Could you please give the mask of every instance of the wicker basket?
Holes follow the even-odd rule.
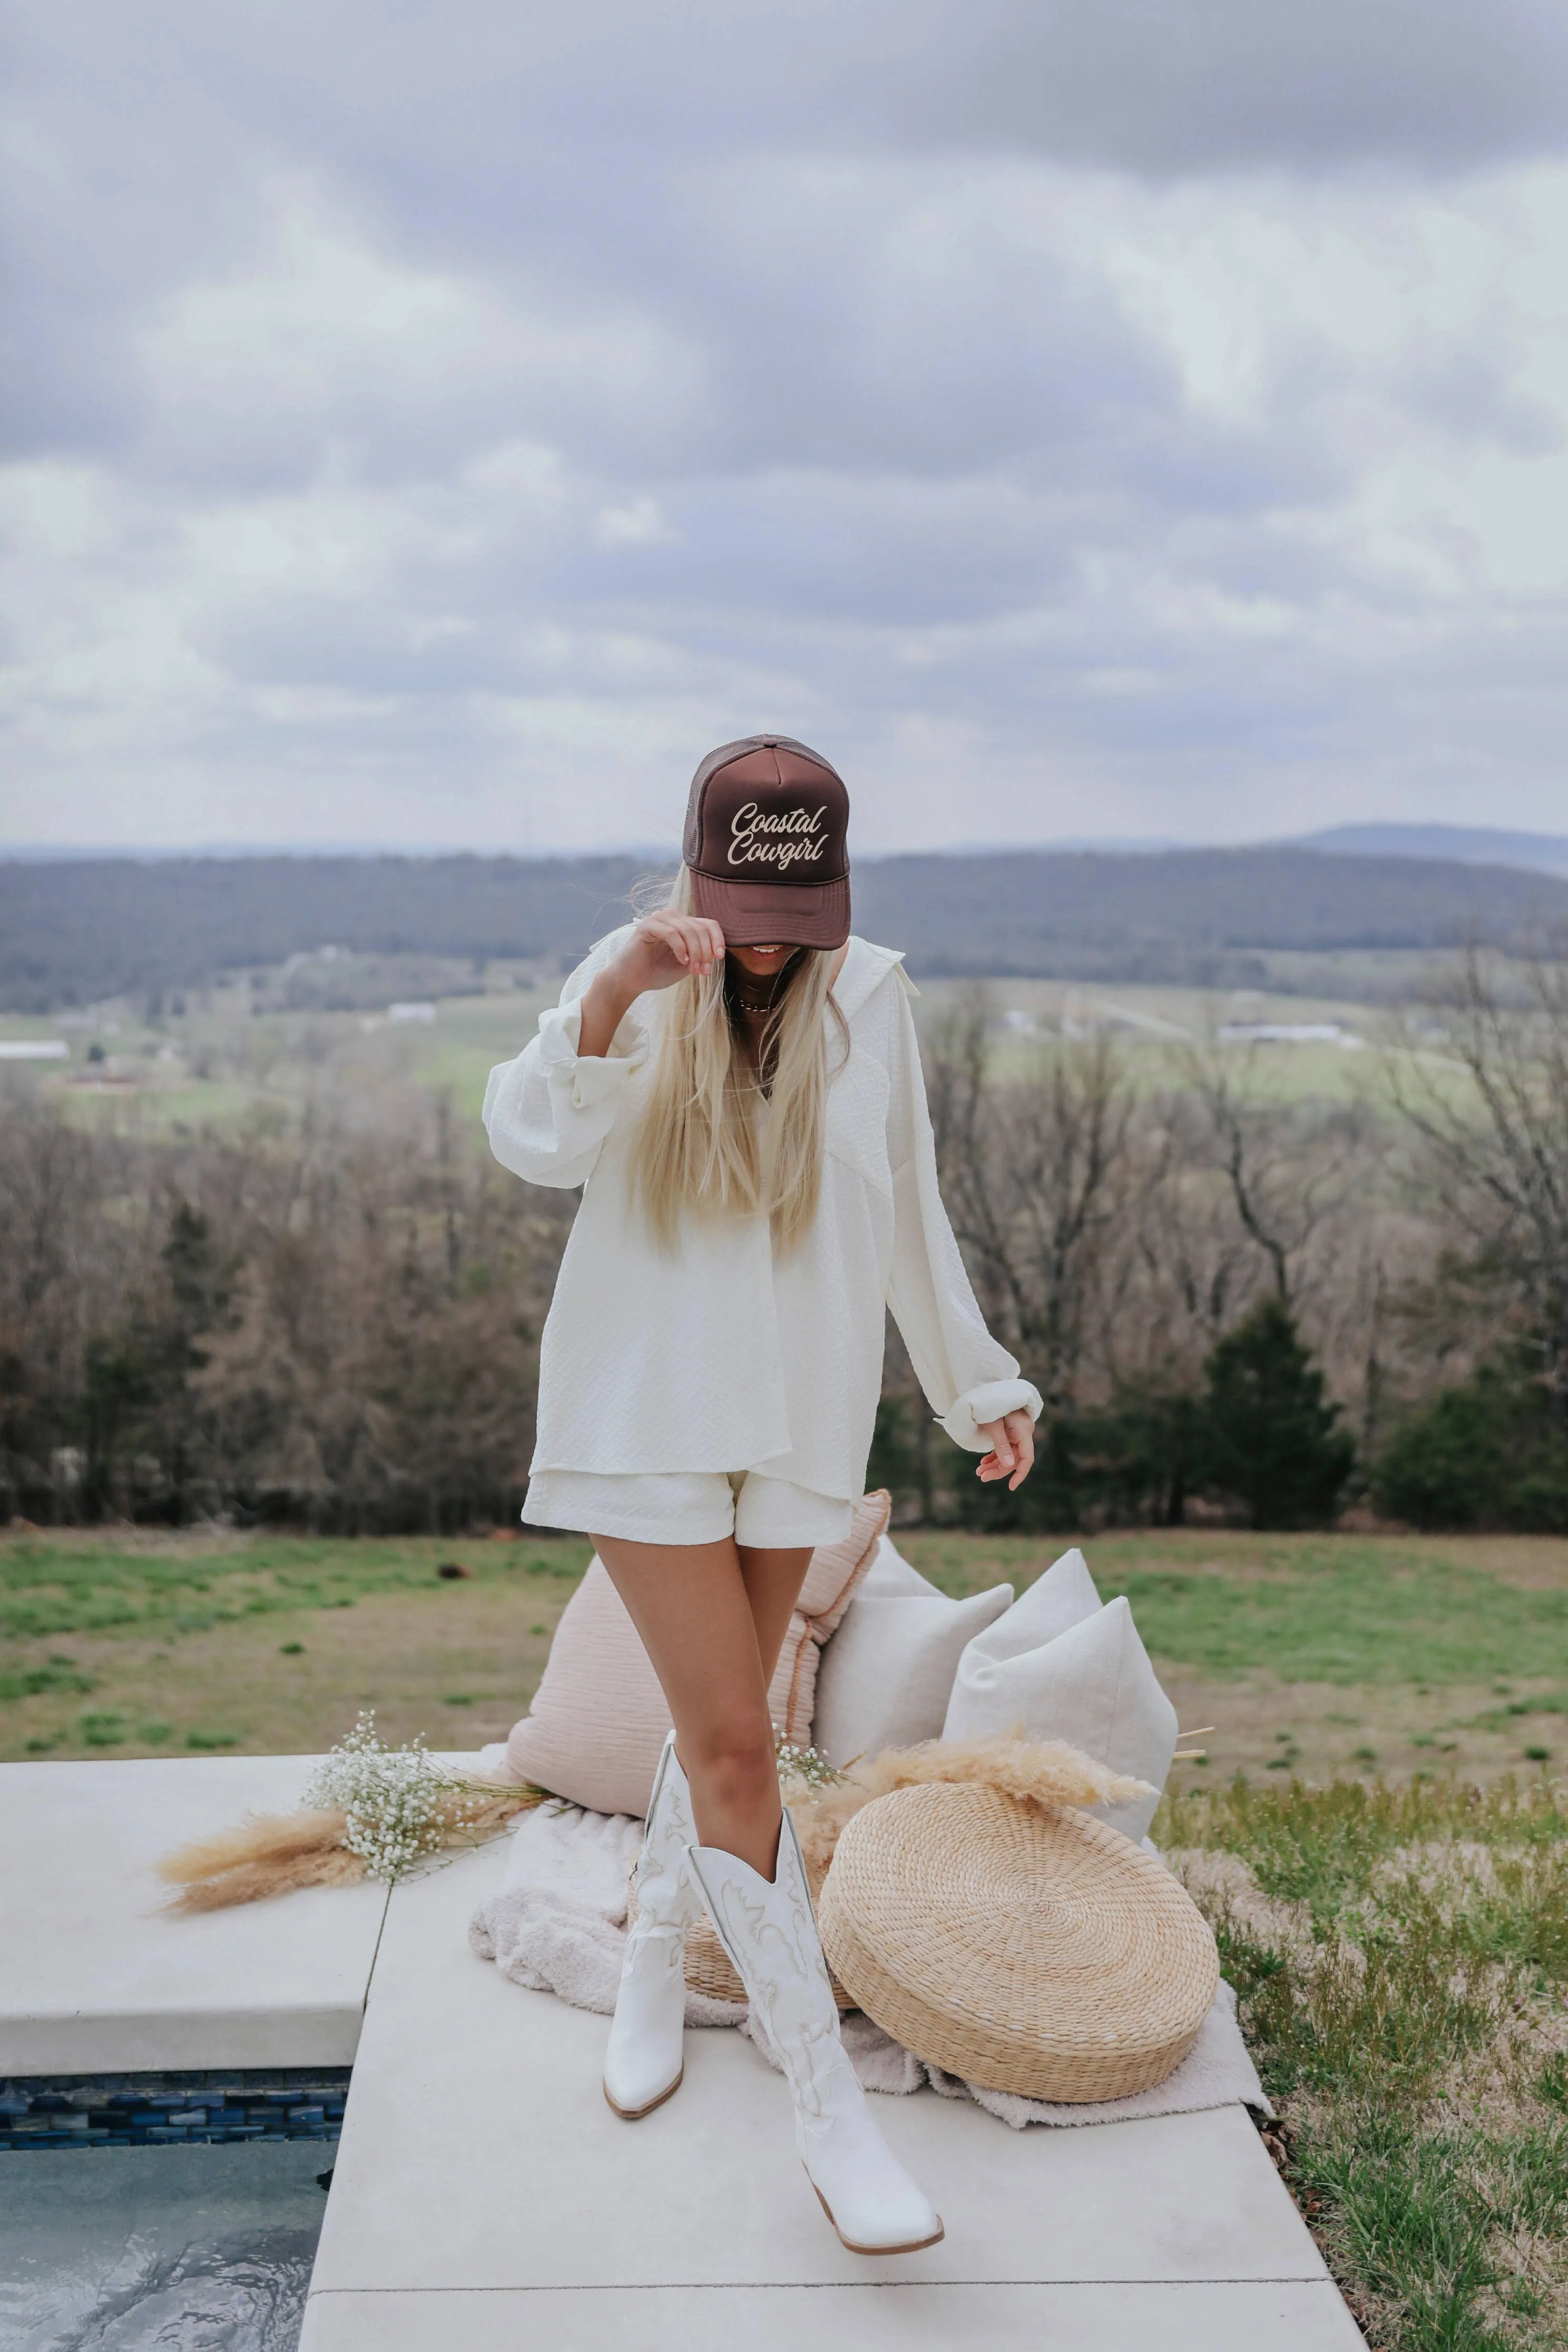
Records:
[[[720,2000],[745,2005],[747,1999],[746,1991],[704,1909],[688,1933],[685,1959],[685,1977],[689,1990]],[[856,2005],[829,1971],[837,2007],[844,2012]],[[628,1885],[628,1928],[637,1916],[635,1869]],[[813,1886],[814,1895],[820,1900],[820,1886]]]
[[[837,1975],[856,2004],[921,2058],[978,2085],[1051,2102],[1081,2103],[1120,2098],[1158,2085],[1190,2051],[1219,1984],[1215,1937],[1187,1895],[1160,1864],[1120,1832],[1074,1808],[1046,1811],[977,1784],[932,1784],[900,1790],[868,1805],[844,1828],[818,1908],[824,1944]]]

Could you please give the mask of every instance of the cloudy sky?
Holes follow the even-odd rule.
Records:
[[[1241,840],[1363,818],[1568,828],[1568,13],[1554,0],[11,0],[0,143],[6,256],[1,844],[380,843],[536,848],[673,842],[698,754],[733,733],[776,727],[820,744],[849,781],[861,849],[1110,836]]]

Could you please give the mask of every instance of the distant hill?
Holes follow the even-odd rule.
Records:
[[[1568,924],[1568,878],[1498,866],[1285,846],[1146,852],[1030,852],[897,857],[858,864],[854,885],[856,929],[907,950],[917,971],[1246,985],[1262,978],[1261,950],[1441,950],[1477,935],[1501,944],[1521,944],[1535,928]],[[633,857],[575,858],[257,857],[0,863],[0,1007],[37,1013],[124,993],[150,996],[208,984],[223,971],[271,965],[329,943],[368,954],[568,962],[626,914],[626,894],[645,866]]]
[[[1340,855],[1412,857],[1533,869],[1568,877],[1568,835],[1488,830],[1436,824],[1361,824],[1333,828],[1305,836],[1299,845]]]
[[[558,958],[587,944],[623,918],[627,894],[647,866],[629,857],[586,859],[306,856],[138,860],[121,858],[0,864],[0,1005],[38,1012],[125,993],[150,995],[205,985],[225,971],[278,965],[292,954],[331,944],[371,954]]]
[[[927,971],[1079,977],[1213,985],[1252,985],[1263,976],[1256,955],[1266,950],[1442,950],[1476,937],[1516,946],[1543,928],[1568,925],[1568,881],[1542,874],[1407,857],[1342,856],[1300,846],[1173,850],[1155,854],[1086,853],[894,858],[861,866],[855,878],[857,929],[911,950],[911,960]]]

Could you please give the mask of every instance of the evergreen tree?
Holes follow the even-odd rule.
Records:
[[[1245,1503],[1253,1528],[1321,1525],[1332,1519],[1354,1462],[1354,1440],[1338,1425],[1339,1407],[1325,1401],[1323,1375],[1314,1368],[1284,1298],[1270,1294],[1215,1346],[1205,1365],[1203,1452],[1204,1484]]]
[[[1568,1444],[1554,1410],[1555,1401],[1540,1370],[1541,1350],[1522,1346],[1503,1350],[1479,1364],[1468,1381],[1446,1387],[1407,1413],[1394,1428],[1373,1470],[1373,1495],[1379,1510],[1424,1528],[1486,1527],[1529,1532],[1568,1533]]]

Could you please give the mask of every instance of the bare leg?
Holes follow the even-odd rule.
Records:
[[[739,1552],[731,1538],[701,1546],[649,1545],[595,1536],[595,1546],[640,1635],[668,1703],[701,1842],[736,1854],[766,1878],[773,1876],[781,1813],[767,1686],[811,1555],[809,1549]]]
[[[779,1660],[789,1622],[813,1556],[810,1549],[768,1549],[737,1547],[740,1570],[752,1615],[765,1687],[770,1685]]]

